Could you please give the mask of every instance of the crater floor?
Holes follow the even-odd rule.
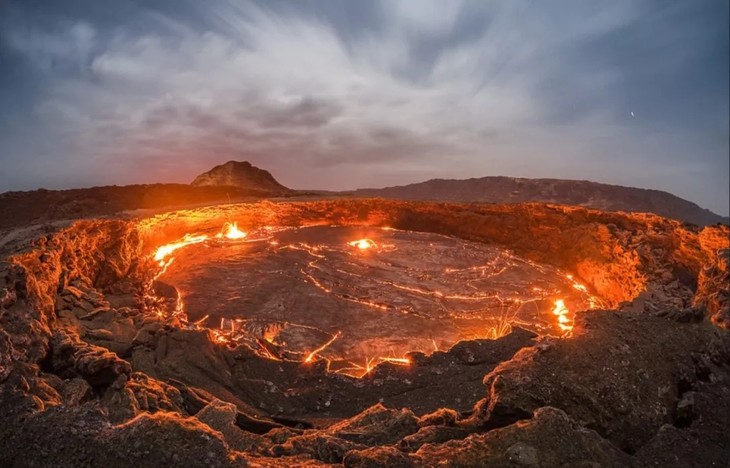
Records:
[[[730,249],[728,226],[696,227],[646,214],[626,214],[552,205],[453,204],[340,198],[310,201],[227,204],[132,219],[124,217],[18,228],[0,242],[0,466],[131,466],[435,466],[509,466],[519,463],[540,466],[725,466],[729,457],[730,397],[729,297]],[[408,367],[385,361],[356,378],[329,371],[334,365],[366,367],[361,358],[397,356],[420,348],[433,354],[410,353]],[[494,335],[505,310],[519,325],[501,339],[465,339],[445,351],[451,340]],[[571,272],[605,303],[588,296],[565,272]],[[250,233],[232,240],[234,220]],[[560,325],[574,329],[562,339],[546,336],[562,332]],[[180,311],[197,320],[206,318],[205,327],[192,325]],[[265,358],[269,349],[286,359],[279,360]],[[371,228],[324,227],[357,224]],[[266,226],[291,226],[286,230],[260,228]]]
[[[589,308],[592,299],[569,276],[554,267],[525,260],[502,248],[429,233],[362,227],[317,226],[305,228],[271,229],[249,233],[246,242],[215,241],[188,246],[175,255],[175,259],[161,279],[179,289],[190,321],[205,319],[207,326],[240,329],[304,357],[321,346],[317,354],[330,360],[335,368],[376,358],[399,358],[411,351],[430,352],[447,349],[460,340],[498,337],[508,332],[510,323],[543,334],[560,334],[554,309],[556,300],[562,300],[570,312]]]

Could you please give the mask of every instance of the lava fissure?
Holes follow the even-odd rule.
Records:
[[[463,339],[498,338],[510,332],[513,324],[545,330],[543,325],[535,325],[534,320],[546,320],[537,303],[543,302],[552,294],[563,294],[560,287],[528,286],[531,294],[538,293],[538,297],[505,297],[498,292],[482,293],[479,289],[505,287],[508,283],[502,281],[489,286],[497,276],[505,275],[507,271],[532,268],[541,276],[549,278],[553,271],[542,265],[519,259],[506,251],[484,252],[495,257],[486,264],[440,268],[435,271],[422,270],[414,262],[412,249],[432,249],[435,255],[453,254],[454,238],[441,236],[429,237],[407,231],[381,230],[381,236],[390,240],[378,243],[368,238],[342,243],[357,250],[352,252],[336,247],[337,242],[326,244],[302,240],[287,241],[287,237],[340,235],[337,226],[298,229],[268,228],[263,239],[275,244],[274,250],[265,250],[262,254],[272,256],[274,261],[291,250],[300,251],[313,258],[299,271],[304,282],[312,285],[324,294],[355,305],[389,313],[400,312],[424,323],[436,324],[443,320],[456,321],[451,344]],[[327,369],[337,368],[334,372],[345,373],[355,370],[355,376],[367,375],[377,365],[383,362],[406,364],[410,362],[404,354],[416,350],[430,352],[432,343],[437,350],[431,331],[427,340],[419,339],[423,344],[405,345],[391,340],[377,346],[390,349],[390,355],[362,351],[352,354],[357,345],[357,332],[348,334],[340,352],[329,353],[331,346],[342,334],[342,330],[325,331],[314,316],[314,325],[298,325],[286,317],[287,326],[318,329],[331,335],[323,347],[313,342],[308,349],[289,349],[285,340],[269,339],[263,344],[259,336],[244,336],[247,328],[233,326],[212,330],[217,343],[240,343],[248,341],[262,356],[279,360],[286,356],[302,356],[301,360],[308,363],[318,356],[327,361]],[[155,280],[168,273],[173,251],[207,241],[202,235],[186,234],[181,240],[156,248],[154,258],[159,261],[162,271],[154,275]],[[362,293],[370,295],[381,290],[398,302],[400,297],[387,292],[387,287],[409,294],[415,303],[397,305],[351,292],[351,284],[336,276],[342,272],[361,279]],[[400,275],[409,280],[445,281],[438,277],[450,278],[445,284],[468,289],[470,293],[448,292],[403,284],[390,277]],[[170,315],[188,327],[201,328],[204,322],[200,318],[188,325],[187,315],[182,309],[183,300],[177,287],[176,311]],[[554,304],[561,304],[560,314],[556,314],[556,328],[566,334],[572,328],[564,300],[558,298]],[[237,222],[227,222],[216,238],[224,237],[232,241],[246,239],[246,234],[239,230]],[[457,252],[467,261],[480,257],[471,251],[478,245],[456,244]],[[585,304],[596,303],[585,287],[574,281],[571,275],[565,275],[572,287],[585,297]],[[480,331],[471,323],[493,315],[492,324]],[[522,316],[526,304],[533,304],[535,312],[532,320]],[[480,304],[476,307],[459,308],[455,305],[462,302]],[[436,316],[427,309],[434,299]],[[270,237],[272,232],[284,233],[284,238]],[[280,268],[269,268],[270,271],[285,272]],[[246,322],[244,317],[234,317],[236,321]],[[206,256],[213,258],[214,252],[206,251]],[[243,261],[252,254],[243,252]],[[225,259],[223,265],[230,264],[231,260]],[[260,255],[252,260],[260,262]],[[169,256],[164,265],[161,260]],[[291,278],[297,275],[285,274]]]

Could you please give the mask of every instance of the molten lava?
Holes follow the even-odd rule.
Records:
[[[377,245],[373,240],[369,239],[361,239],[349,242],[348,241],[348,246],[355,247],[361,250],[366,250],[372,248],[377,248]]]
[[[304,360],[305,364],[311,362],[316,355],[321,352],[329,346],[342,334],[339,330],[331,339],[321,346],[310,353]]]
[[[236,222],[231,223],[226,223],[223,228],[223,231],[216,236],[218,238],[224,238],[232,240],[236,240],[243,239],[247,237],[247,233],[239,229]]]
[[[569,310],[565,305],[564,300],[560,299],[555,301],[555,306],[551,313],[557,317],[558,321],[558,325],[565,333],[572,331],[573,326],[571,322],[573,322],[568,318]]]
[[[538,332],[550,334],[559,329],[565,337],[574,327],[566,302],[595,306],[600,302],[569,274],[562,273],[555,277],[569,280],[562,288],[550,278],[554,269],[515,256],[507,251],[491,254],[488,247],[460,245],[457,251],[444,250],[459,240],[442,241],[417,233],[387,229],[378,243],[367,237],[343,243],[354,251],[315,238],[302,238],[296,229],[264,227],[246,233],[234,222],[227,222],[216,236],[187,234],[177,241],[158,247],[152,257],[159,268],[153,275],[146,296],[151,306],[149,310],[161,319],[175,319],[174,323],[194,329],[209,329],[213,342],[233,346],[246,345],[264,358],[309,363],[325,360],[329,371],[363,378],[381,363],[410,366],[410,359],[402,356],[411,351],[431,352],[450,347],[459,339],[497,339],[510,333],[514,325],[535,330],[530,313],[547,325],[538,328]],[[304,298],[316,294],[342,301],[338,309],[354,308],[375,309],[385,313],[383,327],[394,327],[401,317],[415,329],[374,339],[371,331],[361,336],[360,326],[378,328],[381,319],[367,318],[366,311],[357,312],[359,318],[346,319],[347,331],[329,331],[309,325],[288,322],[301,311],[292,309],[276,323],[274,315],[267,318],[248,317],[234,316],[220,319],[219,329],[204,326],[209,314],[189,323],[180,291],[176,287],[177,299],[166,307],[164,299],[154,296],[152,283],[165,273],[174,260],[173,254],[182,247],[209,242],[255,257],[264,253],[280,260],[260,270],[267,277],[286,279],[257,293],[269,300],[296,295],[296,308],[318,307],[316,300],[308,306]],[[437,325],[432,334],[440,341],[427,337],[425,344],[403,345],[408,339],[419,340],[415,333],[419,326],[426,330],[443,315],[449,321],[449,331]],[[242,270],[232,275],[237,297],[262,274]],[[205,258],[224,255],[227,250],[211,249],[205,255],[186,258],[185,270],[193,257],[205,268]],[[315,330],[319,337],[304,338],[285,334],[294,327]],[[550,314],[556,318],[548,323],[540,312],[547,300],[554,304]],[[530,269],[536,276],[526,285],[520,269]],[[302,285],[290,282],[298,276],[310,290],[297,294]],[[356,254],[369,249],[377,249],[378,256]],[[415,248],[402,242],[412,236]],[[257,328],[252,324],[264,322],[264,328]],[[217,244],[218,239],[236,242]],[[455,330],[461,330],[459,336],[454,340]],[[396,243],[383,243],[390,238]],[[395,346],[387,345],[389,339]]]
[[[406,358],[384,357],[379,357],[378,359],[383,362],[389,362],[397,364],[406,365],[410,365],[411,363],[410,359]]]
[[[186,246],[203,242],[208,239],[208,235],[194,235],[186,234],[183,238],[175,242],[161,246],[155,251],[154,258],[162,268],[165,264],[165,259],[175,251]]]

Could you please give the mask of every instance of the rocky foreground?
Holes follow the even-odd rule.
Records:
[[[730,450],[730,228],[722,225],[700,228],[655,216],[604,212],[553,205],[465,205],[363,200],[229,205],[162,214],[151,218],[87,220],[68,224],[16,228],[4,234],[0,266],[0,466],[318,466],[332,463],[354,466],[727,466]],[[151,282],[150,255],[154,248],[191,232],[210,232],[232,218],[243,228],[324,224],[384,226],[453,235],[468,240],[498,244],[526,258],[569,270],[607,304],[606,309],[577,314],[572,337],[540,337],[518,328],[501,339],[461,342],[446,352],[411,355],[411,367],[382,364],[362,379],[328,373],[321,361],[312,365],[263,358],[249,347],[214,343],[212,331],[149,313],[149,284],[164,298],[166,285]]]

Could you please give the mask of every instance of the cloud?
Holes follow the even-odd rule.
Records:
[[[647,11],[645,1],[596,2],[568,1],[559,9],[528,2],[493,2],[404,0],[371,3],[378,25],[352,33],[332,16],[332,10],[307,12],[283,4],[223,1],[206,2],[205,10],[181,11],[179,15],[147,14],[143,28],[125,24],[104,30],[84,21],[61,21],[54,30],[10,32],[11,44],[54,78],[35,104],[38,131],[56,142],[54,154],[57,169],[116,182],[184,181],[226,159],[247,159],[274,172],[286,185],[337,189],[410,182],[429,176],[458,177],[498,174],[587,178],[671,187],[655,178],[636,176],[648,164],[681,161],[694,148],[687,139],[667,128],[636,127],[622,92],[633,71],[592,52],[603,39],[625,33]],[[684,165],[676,163],[665,170],[666,181],[683,177]],[[687,53],[687,48],[678,47],[677,57]],[[618,164],[625,168],[620,174],[612,167]]]
[[[18,29],[8,36],[10,40],[10,46],[21,52],[39,68],[48,73],[68,68],[76,71],[83,70],[92,51],[95,41],[95,30],[87,22],[62,22],[55,31],[49,32],[32,29]]]

